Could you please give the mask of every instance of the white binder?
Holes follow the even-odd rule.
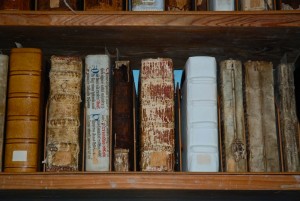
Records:
[[[218,125],[217,102],[217,65],[214,57],[200,56],[190,57],[186,63],[181,91],[182,97],[181,109],[182,115],[182,140],[183,150],[182,154],[183,164],[183,171],[198,172],[219,172],[219,159],[218,136]]]

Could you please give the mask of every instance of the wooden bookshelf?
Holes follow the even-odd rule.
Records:
[[[104,53],[105,46],[113,55],[116,48],[119,49],[121,59],[128,59],[132,61],[132,68],[139,69],[141,58],[154,57],[169,57],[173,59],[175,68],[181,69],[189,56],[200,55],[207,55],[214,56],[219,60],[227,58],[241,59],[243,61],[250,59],[261,59],[273,61],[274,65],[278,64],[283,55],[287,53],[289,62],[293,62],[300,51],[300,11],[241,12],[136,12],[75,12],[48,12],[34,11],[22,12],[0,11],[0,43],[2,52],[9,54],[10,49],[15,46],[14,42],[19,42],[25,47],[34,47],[41,48],[46,58],[53,54],[74,55],[79,55],[83,57],[88,54]],[[241,200],[298,200],[300,196],[300,172],[294,173],[246,173],[240,174],[218,173],[140,173],[46,173],[41,172],[32,174],[14,174],[0,173],[0,200],[33,200],[37,199],[50,200],[97,200],[101,199],[114,200],[230,200],[236,199]]]

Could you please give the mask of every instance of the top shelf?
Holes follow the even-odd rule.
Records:
[[[231,12],[214,11],[195,12],[197,11],[181,12],[172,12],[168,11],[158,12],[138,12],[122,11],[106,12],[84,11],[78,11],[75,13],[68,11],[17,11],[0,11],[0,26],[120,26],[124,27],[129,26],[164,26],[203,27],[201,26],[210,27],[296,27],[300,28],[300,11],[257,11],[245,12],[237,11]]]
[[[89,54],[104,54],[105,47],[113,54],[118,47],[121,60],[130,60],[132,69],[139,69],[141,60],[147,58],[167,57],[173,59],[174,69],[182,69],[189,56],[214,56],[218,61],[230,58],[242,60],[263,60],[272,61],[275,67],[286,52],[291,63],[299,53],[300,41],[300,11],[236,12],[213,12],[209,11],[201,12],[192,11],[188,12],[134,12],[126,11],[104,12],[84,11],[73,13],[69,11],[25,11],[21,12],[9,11],[0,11],[0,43],[2,52],[9,54],[10,49],[15,47],[15,42],[19,42],[25,47],[32,47],[41,48],[44,56],[48,58],[52,55],[76,55],[84,57]]]

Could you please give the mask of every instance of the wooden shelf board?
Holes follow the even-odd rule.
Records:
[[[300,173],[288,174],[231,174],[217,173],[213,174],[209,173],[46,173],[24,174],[8,174],[2,173],[0,176],[0,189],[5,190],[13,189],[35,190],[73,190],[78,189],[95,190],[99,189],[106,190],[128,190],[132,189],[149,190],[300,190]]]
[[[192,11],[188,12],[124,12],[88,12],[79,11],[75,14],[71,12],[54,12],[28,11],[22,12],[0,11],[0,24],[7,26],[126,26],[185,26],[226,27],[230,26],[235,27],[300,27],[300,11],[288,11],[256,12],[196,12]]]

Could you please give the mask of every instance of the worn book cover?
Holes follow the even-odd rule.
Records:
[[[131,69],[128,61],[116,61],[115,66],[113,70],[113,105],[112,111],[113,115],[112,120],[112,126],[113,140],[112,140],[114,152],[113,153],[113,157],[114,171],[134,171],[134,159],[135,153],[134,147],[135,141],[134,137],[133,112],[133,98],[134,88],[133,77]]]
[[[79,152],[80,150],[79,138],[80,116],[80,110],[82,78],[82,62],[80,57],[64,56],[54,56],[51,57],[51,67],[49,75],[50,81],[50,87],[48,117],[46,137],[46,171],[78,171]]]
[[[0,54],[0,173],[2,170],[2,164],[3,164],[2,160],[3,150],[4,132],[5,119],[6,103],[7,82],[8,71],[8,67],[9,57],[6,55]]]
[[[131,10],[134,11],[164,11],[165,5],[165,0],[131,0]]]
[[[298,0],[280,0],[280,2],[279,0],[280,4],[279,8],[282,10],[300,10],[300,1]]]
[[[191,6],[192,6],[191,0],[166,0],[165,3],[165,7],[167,11],[187,11],[191,10]]]
[[[84,0],[84,7],[86,11],[91,10],[108,11],[119,11],[126,10],[127,5],[126,0]]]
[[[282,63],[277,66],[276,71],[276,79],[275,77],[276,85],[276,101],[279,108],[280,125],[280,129],[283,153],[284,171],[289,172],[295,172],[300,171],[299,155],[298,144],[297,145],[298,139],[298,121],[296,113],[295,93],[294,76],[294,66],[295,65],[291,64]]]
[[[174,139],[175,135],[174,131],[175,127],[174,120],[175,122],[174,111],[174,86],[173,63],[171,59],[167,58],[160,58],[156,59],[143,59],[140,74],[140,91],[139,95],[140,107],[140,155],[141,153],[140,165],[141,171],[174,171],[175,159],[174,153],[175,149],[175,143]]]
[[[42,66],[41,62],[42,58],[42,53],[40,49],[32,48],[15,48],[11,50],[9,76],[9,83],[7,105],[6,135],[5,144],[5,157],[4,172],[34,172],[38,171],[39,149],[39,144],[41,136],[40,123],[42,118],[40,110],[41,104],[41,78]]]
[[[194,172],[219,172],[219,152],[218,129],[218,116],[217,93],[217,65],[214,57],[204,56],[194,56],[189,58],[186,62],[182,79],[181,94],[182,98],[181,105],[182,137],[182,165],[183,171]]]
[[[240,0],[241,10],[244,11],[250,11],[267,10],[272,10],[274,9],[273,0]]]
[[[86,118],[86,139],[85,147],[86,145],[85,156],[85,171],[110,171],[110,100],[110,59],[108,55],[87,55],[85,61],[86,65],[85,82],[85,96]]]
[[[1,0],[0,3],[0,10],[31,10],[32,6],[34,2],[33,1],[35,0]]]
[[[210,10],[215,11],[234,11],[235,9],[235,0],[209,0],[208,3],[209,1],[209,6]]]
[[[198,11],[207,11],[207,4],[208,6],[207,0],[195,0],[195,9]]]
[[[249,172],[280,172],[279,144],[278,143],[278,134],[276,126],[276,119],[274,99],[273,65],[271,62],[261,61],[249,61],[244,63],[245,67],[245,97],[247,124],[247,134],[249,150],[248,157]]]
[[[37,10],[63,10],[67,11],[74,10],[78,10],[79,6],[80,0],[66,0],[68,1],[62,0],[36,0],[36,6]]]
[[[222,141],[224,170],[227,172],[247,172],[247,153],[246,142],[245,125],[243,100],[243,93],[242,82],[243,78],[242,71],[242,63],[238,60],[231,60],[225,60],[220,63],[220,90],[221,104],[220,102],[221,110],[221,121],[222,133],[221,131]]]

